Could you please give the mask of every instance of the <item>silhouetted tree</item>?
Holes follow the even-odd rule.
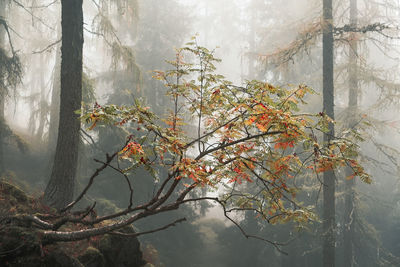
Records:
[[[332,119],[334,119],[334,95],[333,72],[333,45],[334,41],[333,36],[332,0],[323,0],[323,23],[322,27],[323,31],[323,111]],[[323,173],[323,266],[326,267],[335,266],[335,175],[332,169]],[[334,135],[334,127],[332,123],[330,123],[328,132],[324,133],[324,142],[329,143]]]
[[[4,102],[5,98],[6,90],[5,88],[0,88],[0,175],[4,170],[4,140],[3,142],[4,137],[3,136],[5,124],[4,126]],[[0,25],[0,49],[4,49],[5,33],[5,31],[3,25]],[[5,0],[0,0],[0,18],[4,18],[6,5]],[[0,85],[1,85],[5,84],[1,81],[5,78],[3,72],[0,72]],[[3,62],[0,63],[3,64]]]
[[[83,36],[83,21],[82,0],[62,0],[62,42],[61,53],[62,57],[61,64],[61,84],[60,107],[60,114],[56,152],[51,177],[45,191],[44,199],[45,203],[58,209],[62,208],[72,201],[78,160],[78,151],[80,135],[80,122],[78,116],[75,112],[81,108],[82,92],[82,58]]]
[[[345,210],[344,213],[344,266],[349,267],[353,266],[353,257],[354,229],[355,225],[354,194],[355,179],[346,180]],[[356,38],[350,38],[348,71],[349,75],[349,100],[348,105],[349,115],[355,114],[358,107],[358,89],[357,68],[358,46]],[[357,0],[350,0],[350,26],[356,28],[357,26]],[[352,128],[356,125],[353,118],[349,123],[348,127]],[[351,176],[353,173],[349,167],[346,172],[347,176]]]

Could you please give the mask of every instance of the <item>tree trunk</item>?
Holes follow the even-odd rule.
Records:
[[[50,113],[49,125],[48,144],[49,155],[53,155],[56,148],[57,138],[57,131],[59,124],[60,97],[60,91],[61,83],[60,85],[61,76],[60,78],[61,70],[61,50],[60,46],[57,46],[56,55],[53,78],[53,84],[51,100]]]
[[[38,128],[36,133],[36,137],[37,141],[41,144],[43,140],[42,137],[43,137],[44,129],[47,118],[47,107],[46,94],[45,79],[44,81],[45,75],[45,70],[42,68],[39,73],[40,77],[39,78],[40,95],[39,106],[40,111],[39,112],[39,123]],[[45,62],[44,56],[40,55],[39,61],[41,66],[44,66]]]
[[[74,112],[81,109],[82,90],[82,58],[83,36],[83,21],[82,0],[62,0],[62,45],[61,52],[62,56],[61,63],[61,84],[59,129],[55,156],[51,177],[45,191],[44,198],[45,203],[50,206],[58,209],[62,208],[72,201],[78,160],[78,153],[80,134],[80,123],[78,115]]]
[[[332,0],[323,0],[323,110],[330,118],[334,119],[334,95],[333,72],[333,27],[332,4]],[[331,267],[335,266],[335,175],[333,171],[326,171],[323,176],[323,267]],[[329,131],[324,134],[324,142],[329,143],[334,135],[334,126],[331,122],[329,126]]]
[[[6,88],[0,88],[0,175],[5,171],[4,156],[4,131],[5,123],[4,112],[5,104]],[[0,48],[4,49],[5,45],[5,30],[3,25],[0,25]],[[5,17],[6,0],[0,0],[0,17]],[[5,79],[3,78],[0,72],[0,80]],[[1,82],[0,83],[0,87],[5,83]]]
[[[353,261],[354,246],[353,248],[355,218],[354,201],[355,191],[354,193],[355,179],[346,180],[346,185],[344,223],[344,266],[349,267],[353,266]],[[349,76],[349,91],[348,114],[350,116],[348,128],[353,128],[356,122],[354,116],[357,112],[358,102],[358,88],[357,65],[358,50],[357,41],[354,37],[350,39],[349,56],[349,66],[348,70]],[[357,0],[350,0],[350,24],[353,28],[357,26]],[[349,167],[346,171],[346,176],[352,176],[353,172]],[[353,33],[354,36],[357,33]]]

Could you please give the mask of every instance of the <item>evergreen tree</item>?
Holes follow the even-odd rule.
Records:
[[[83,19],[82,0],[62,0],[62,42],[61,53],[62,57],[61,64],[61,83],[60,106],[60,114],[57,144],[55,158],[51,176],[46,188],[44,196],[44,201],[50,206],[60,209],[64,207],[73,200],[74,189],[78,159],[78,152],[80,136],[80,123],[78,114],[75,112],[81,109],[82,93],[82,60],[83,38]]]
[[[334,96],[333,73],[333,25],[332,4],[332,0],[323,0],[323,23],[322,27],[323,31],[323,111],[332,119],[334,119]],[[335,267],[335,175],[332,169],[323,174],[323,230],[323,267]],[[332,123],[330,123],[328,132],[324,134],[324,142],[329,143],[332,139],[334,135],[334,127]]]
[[[343,234],[344,238],[344,266],[349,267],[354,266],[353,256],[354,258],[354,235],[355,219],[356,213],[354,200],[355,202],[355,179],[346,180],[346,188],[344,218],[344,230]],[[358,59],[357,61],[358,53],[358,44],[355,37],[350,38],[348,71],[349,75],[349,91],[348,114],[351,116],[357,112],[358,106],[358,86],[357,71]],[[356,28],[357,26],[357,0],[350,0],[350,26]],[[353,116],[347,128],[354,128],[357,122]],[[354,173],[350,168],[346,168],[346,176],[350,176]]]

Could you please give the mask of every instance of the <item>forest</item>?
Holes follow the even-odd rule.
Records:
[[[0,0],[0,266],[11,267],[113,267],[228,267],[307,267],[400,266],[400,77],[400,1],[394,0]]]

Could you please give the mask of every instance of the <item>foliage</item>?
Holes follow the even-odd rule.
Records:
[[[83,120],[90,123],[89,130],[100,124],[109,124],[123,128],[130,133],[130,141],[119,153],[120,159],[125,165],[124,173],[128,173],[141,166],[148,170],[156,179],[160,179],[161,191],[171,182],[170,191],[178,190],[179,183],[185,186],[175,203],[179,205],[184,203],[205,200],[213,200],[222,205],[225,215],[234,222],[230,214],[240,211],[252,210],[260,217],[271,223],[294,221],[300,223],[305,223],[316,218],[310,210],[296,201],[296,188],[291,185],[296,178],[305,173],[319,173],[348,165],[354,170],[354,176],[359,176],[364,182],[370,182],[370,178],[355,159],[357,147],[346,138],[337,138],[329,144],[324,144],[318,141],[321,132],[326,131],[329,118],[323,113],[314,115],[297,113],[305,95],[313,90],[303,85],[291,89],[276,87],[264,82],[250,81],[243,87],[234,85],[222,76],[214,73],[218,61],[207,48],[198,46],[195,38],[186,47],[177,50],[175,61],[168,61],[174,68],[168,71],[156,71],[154,77],[163,82],[172,101],[172,110],[163,118],[159,118],[137,99],[133,106],[100,105],[96,104],[92,110],[83,116]],[[225,187],[224,193],[218,197],[189,197],[191,192],[204,187],[214,192]],[[248,192],[246,187],[240,186],[243,182],[252,184],[258,188],[255,194]],[[158,177],[156,170],[160,166],[169,170],[166,177]],[[196,63],[188,63],[189,59],[194,59]]]
[[[18,85],[21,81],[22,71],[22,66],[19,57],[15,54],[14,53],[11,57],[7,55],[7,53],[4,49],[0,47],[0,77],[2,77],[2,79],[0,79],[0,93],[5,95],[8,93],[6,88],[13,88]],[[6,90],[5,92],[2,92],[2,90]]]

